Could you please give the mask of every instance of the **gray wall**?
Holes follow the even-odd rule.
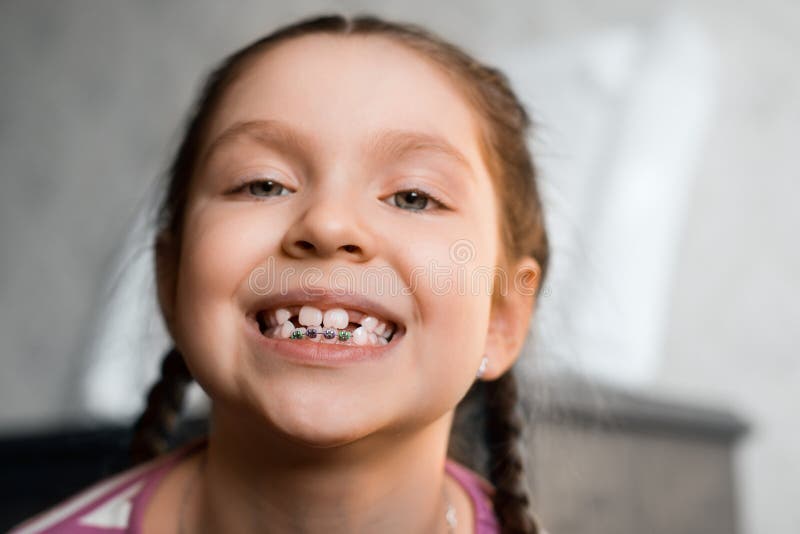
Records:
[[[85,338],[108,296],[103,291],[129,229],[153,194],[198,81],[213,63],[243,43],[302,15],[338,7],[348,14],[364,10],[424,24],[479,55],[566,41],[592,32],[649,22],[669,8],[679,8],[704,29],[716,53],[718,79],[713,112],[697,150],[701,157],[692,174],[677,252],[666,270],[669,297],[662,314],[663,340],[652,372],[638,377],[638,386],[732,408],[754,425],[754,432],[740,453],[738,479],[745,532],[795,532],[800,530],[800,509],[795,504],[800,484],[800,429],[792,408],[800,404],[798,277],[800,258],[794,234],[800,226],[797,144],[800,115],[800,69],[795,66],[800,48],[800,7],[794,2],[671,2],[622,0],[572,2],[539,0],[504,2],[501,8],[487,2],[432,3],[302,2],[191,2],[5,1],[0,6],[0,160],[3,164],[0,208],[0,423],[5,430],[81,416],[73,394],[83,373]],[[553,146],[541,159],[546,171],[560,156]]]

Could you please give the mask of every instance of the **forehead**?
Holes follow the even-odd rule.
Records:
[[[462,153],[476,174],[483,168],[479,152],[477,123],[472,109],[455,84],[441,69],[417,53],[388,39],[374,36],[345,36],[315,35],[293,39],[254,59],[227,90],[213,118],[206,136],[206,147],[221,134],[242,123],[273,120],[290,125],[304,136],[313,140],[316,155],[339,155],[362,148],[375,133],[389,129],[421,133],[442,140]]]

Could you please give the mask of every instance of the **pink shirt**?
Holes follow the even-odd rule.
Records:
[[[118,533],[141,534],[144,511],[159,483],[181,458],[207,445],[207,437],[200,437],[169,453],[101,481],[80,492],[61,503],[12,528],[9,534],[90,534]],[[493,489],[490,483],[470,469],[448,458],[444,468],[465,490],[470,496],[474,512],[475,534],[499,534],[498,523],[492,509],[490,496]]]

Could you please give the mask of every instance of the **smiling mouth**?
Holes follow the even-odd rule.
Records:
[[[264,337],[272,339],[285,339],[300,343],[308,342],[339,345],[360,346],[382,346],[387,345],[397,338],[402,328],[390,320],[354,310],[339,308],[332,308],[324,311],[317,307],[306,305],[298,305],[258,311],[255,316],[261,333]]]

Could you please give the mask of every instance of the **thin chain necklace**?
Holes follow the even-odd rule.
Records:
[[[203,455],[203,458],[198,462],[198,466],[194,473],[190,482],[186,486],[184,490],[179,508],[179,515],[178,534],[185,534],[184,517],[185,508],[189,497],[193,494],[199,476],[206,461],[207,455]],[[456,510],[448,497],[446,489],[443,484],[442,492],[446,503],[446,510],[445,517],[448,527],[448,534],[453,534],[457,526]]]

